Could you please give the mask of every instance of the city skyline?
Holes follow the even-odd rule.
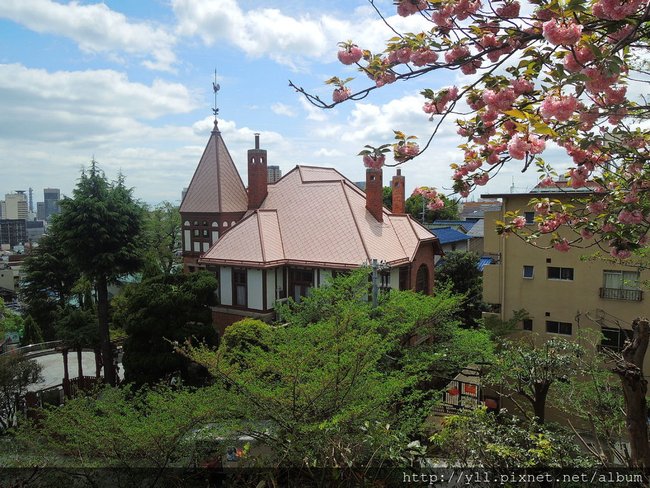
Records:
[[[434,127],[422,109],[421,89],[463,84],[468,80],[455,72],[438,73],[412,83],[396,83],[373,92],[369,98],[325,111],[315,108],[288,86],[288,79],[325,99],[331,99],[332,87],[322,83],[331,76],[354,76],[353,91],[369,86],[370,79],[336,61],[337,43],[353,37],[358,44],[376,51],[393,34],[365,0],[317,3],[301,0],[267,1],[262,8],[247,0],[216,0],[207,4],[199,0],[146,1],[56,2],[49,0],[0,1],[0,99],[4,108],[0,121],[1,178],[5,189],[54,186],[69,196],[82,170],[95,158],[110,180],[122,172],[135,197],[151,204],[166,200],[179,203],[182,189],[188,185],[213,125],[213,76],[217,68],[219,126],[237,167],[246,178],[246,151],[253,146],[253,133],[261,133],[261,146],[269,151],[269,165],[278,165],[284,175],[298,164],[334,167],[352,181],[364,180],[364,168],[357,154],[365,144],[379,145],[392,140],[394,128],[416,135],[424,145]],[[422,185],[435,186],[449,194],[452,182],[450,164],[462,160],[455,124],[444,122],[430,151],[401,167],[409,189]],[[518,165],[507,165],[485,189],[492,192],[506,191],[513,183],[519,188],[533,187],[537,177],[533,170],[522,175]],[[379,0],[374,3],[389,15],[387,20],[401,30],[415,30],[422,19],[397,17],[391,0]],[[544,156],[552,162],[561,152],[551,147]],[[395,170],[386,168],[384,185]]]

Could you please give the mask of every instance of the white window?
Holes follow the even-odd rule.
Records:
[[[534,266],[527,265],[523,265],[523,278],[530,279],[534,278]]]
[[[601,290],[601,298],[612,299],[638,301],[642,300],[642,293],[639,287],[639,273],[635,271],[604,270],[603,275],[603,287]]]

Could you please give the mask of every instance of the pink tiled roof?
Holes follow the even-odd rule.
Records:
[[[187,192],[180,207],[180,212],[217,213],[226,212],[245,212],[248,206],[246,189],[227,149],[215,122],[215,128],[212,132],[209,140],[188,188]]]
[[[412,260],[421,242],[425,241],[438,242],[434,235],[407,216],[392,214],[384,208],[384,222],[378,222],[365,207],[365,194],[352,183],[334,169],[298,166],[275,184],[269,185],[268,194],[260,209],[249,213],[243,220],[222,237],[217,242],[201,259],[201,263],[218,265],[237,264],[261,267],[278,265],[283,263],[313,265],[329,267],[355,267],[372,259],[384,260],[393,265],[398,265]]]

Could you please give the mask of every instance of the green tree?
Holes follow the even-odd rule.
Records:
[[[432,210],[427,207],[427,203],[422,195],[415,194],[406,199],[406,212],[419,222],[422,222],[422,214],[423,208],[425,209],[424,218],[424,223],[431,223],[440,220],[457,220],[459,217],[458,205],[456,201],[443,195],[439,195],[439,197],[445,205],[441,208]]]
[[[181,248],[181,222],[179,208],[166,201],[146,211],[145,217],[144,234],[145,255],[144,278],[155,276],[159,274],[168,275],[174,272],[181,259],[175,254]]]
[[[452,318],[458,301],[449,295],[433,297],[407,292],[392,292],[382,299],[378,308],[373,309],[368,302],[368,270],[363,269],[345,276],[338,277],[328,285],[314,290],[310,296],[281,307],[282,325],[275,326],[248,319],[227,328],[217,353],[202,347],[185,349],[189,356],[206,367],[238,399],[231,404],[233,418],[239,421],[238,430],[245,432],[271,447],[276,462],[284,466],[340,466],[360,468],[379,465],[390,460],[404,463],[407,441],[423,433],[425,419],[437,397],[431,381],[432,376],[453,374],[454,366],[444,357],[458,346],[460,354],[453,359],[463,366],[484,356],[489,348],[489,336],[485,333],[483,345],[467,344],[464,350],[458,344],[465,342]]]
[[[437,455],[442,457],[444,463],[451,463],[455,466],[472,468],[478,466],[500,475],[509,475],[513,469],[532,468],[563,468],[590,467],[595,464],[594,459],[584,455],[574,441],[571,434],[556,426],[541,425],[533,420],[524,421],[504,411],[499,414],[489,412],[484,408],[478,408],[447,417],[440,432],[434,434],[431,440]]]
[[[57,309],[66,306],[74,294],[75,283],[80,279],[80,273],[73,265],[66,253],[58,234],[53,230],[55,226],[54,222],[48,233],[39,241],[39,245],[26,257],[22,268],[23,276],[21,281],[20,294],[22,300],[26,307],[26,311],[36,322],[42,331],[46,340],[53,340],[55,336],[54,325],[57,315]],[[55,221],[59,216],[54,216]]]
[[[0,356],[0,429],[5,430],[15,425],[16,421],[18,405],[18,399],[26,394],[28,386],[41,380],[41,367],[35,360],[28,360],[19,354],[5,354]]]
[[[569,381],[576,378],[578,374],[577,368],[580,356],[584,354],[583,348],[578,344],[562,339],[555,338],[538,345],[534,344],[534,339],[505,341],[495,356],[488,375],[486,381],[492,384],[502,385],[506,388],[502,395],[507,396],[518,406],[522,413],[527,414],[527,410],[519,404],[516,395],[521,395],[529,403],[532,408],[534,416],[540,424],[544,424],[546,405],[550,389],[556,383]]]
[[[0,334],[4,339],[4,334],[8,332],[16,332],[22,336],[23,334],[24,325],[22,317],[18,314],[6,306],[4,301],[0,296]]]
[[[16,441],[12,449],[21,448],[21,455],[14,463],[19,467],[30,466],[31,459],[37,458],[41,467],[64,467],[74,475],[75,469],[94,468],[122,468],[108,473],[116,478],[111,481],[110,486],[126,486],[116,481],[127,481],[123,477],[147,476],[147,486],[164,486],[165,468],[174,467],[190,468],[197,460],[192,456],[196,446],[195,432],[212,424],[213,440],[219,433],[213,423],[220,418],[220,411],[227,406],[220,399],[227,400],[227,393],[212,389],[192,390],[156,386],[137,390],[106,387],[92,395],[81,396],[68,400],[63,406],[41,411],[38,425],[24,424],[16,433]],[[83,472],[89,481],[103,475],[101,469]]]
[[[114,314],[114,321],[124,329],[128,335],[124,345],[123,365],[125,369],[125,381],[134,383],[139,386],[156,383],[161,380],[179,374],[185,382],[200,383],[207,375],[185,357],[175,352],[173,343],[183,343],[187,340],[201,341],[210,346],[217,346],[217,332],[213,329],[210,305],[215,304],[216,279],[212,273],[201,272],[187,275],[181,274],[177,275],[159,276],[131,286],[125,291],[119,314]]]
[[[29,314],[24,320],[24,331],[23,336],[21,340],[21,345],[25,345],[36,344],[44,342],[42,333],[40,327],[32,317]]]
[[[462,251],[453,251],[445,254],[443,262],[436,267],[436,288],[438,289],[450,286],[453,293],[465,296],[462,308],[461,314],[464,325],[472,327],[476,326],[484,309],[482,298],[482,274],[478,267],[479,256],[475,253]]]
[[[109,331],[109,318],[108,283],[117,277],[138,270],[142,263],[141,252],[142,208],[133,200],[131,190],[124,185],[124,178],[120,175],[116,182],[109,182],[94,160],[89,169],[83,171],[71,198],[64,198],[61,202],[61,212],[58,219],[54,220],[53,232],[57,234],[66,256],[77,269],[93,282],[97,293],[97,305],[98,327],[106,382],[112,385],[116,384],[115,372],[112,367],[113,357]]]
[[[422,222],[422,212],[424,207],[425,215],[425,223],[430,223],[439,220],[455,220],[459,218],[458,204],[455,200],[439,194],[439,197],[445,205],[441,208],[433,210],[429,209],[423,196],[418,194],[414,194],[406,199],[405,204],[406,213],[410,215],[419,222]],[[383,187],[383,204],[387,209],[392,209],[392,187]]]

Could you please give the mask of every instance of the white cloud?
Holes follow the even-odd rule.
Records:
[[[271,105],[271,109],[274,113],[278,115],[282,115],[295,118],[296,114],[293,108],[288,105],[281,103],[275,103]]]
[[[103,3],[81,5],[76,1],[65,4],[57,3],[50,0],[0,0],[0,16],[11,20],[39,33],[48,33],[70,38],[76,42],[82,51],[90,53],[106,53],[114,58],[126,54],[142,58],[142,64],[150,69],[163,70],[171,70],[176,58],[173,49],[175,42],[175,36],[163,28],[150,23],[139,22],[131,22],[122,14],[112,10]]]
[[[279,63],[299,68],[307,59],[316,59],[324,61],[336,61],[337,42],[348,39],[354,32],[354,40],[360,45],[375,51],[379,50],[386,39],[393,36],[392,32],[378,17],[375,13],[366,9],[360,9],[355,12],[354,21],[337,18],[327,14],[307,15],[292,17],[275,8],[242,9],[237,0],[172,0],[172,6],[178,21],[177,33],[181,35],[200,37],[208,46],[222,40],[231,43],[252,57],[267,56]],[[411,31],[426,27],[427,23],[419,15],[406,18],[390,15],[387,20],[399,30]]]

